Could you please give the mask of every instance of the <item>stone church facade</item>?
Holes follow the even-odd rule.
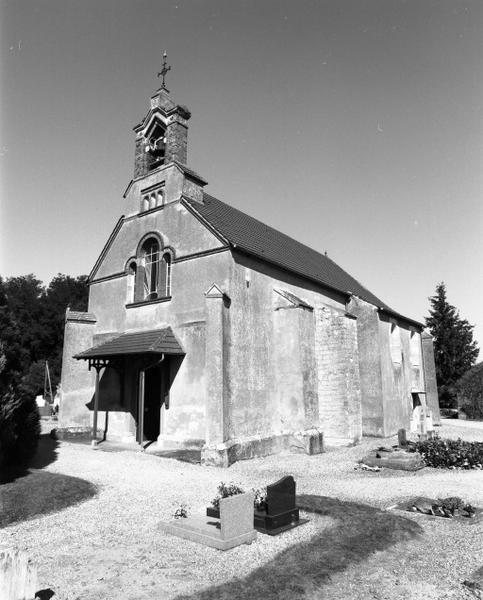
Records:
[[[66,312],[59,426],[65,433],[87,431],[95,425],[100,438],[143,444],[154,442],[161,448],[199,448],[203,464],[228,465],[237,460],[289,450],[317,454],[325,445],[358,443],[362,435],[389,436],[402,427],[409,428],[414,407],[420,405],[439,421],[432,341],[421,324],[395,312],[328,258],[207,194],[206,181],[187,166],[188,109],[174,102],[164,85],[151,97],[149,112],[135,129],[135,174],[125,193],[126,213],[118,221],[89,276],[89,312]]]

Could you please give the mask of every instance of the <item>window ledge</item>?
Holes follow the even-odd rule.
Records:
[[[124,306],[127,308],[134,308],[142,306],[160,303],[167,302],[171,300],[173,296],[166,296],[168,297],[159,298],[151,300],[145,300],[137,302],[129,303]]]
[[[165,205],[166,204],[161,204],[163,205],[156,206],[152,208],[144,210],[140,210],[137,214],[139,215],[137,216],[142,216],[153,213],[160,210],[164,209]]]

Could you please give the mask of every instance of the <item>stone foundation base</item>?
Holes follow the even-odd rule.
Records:
[[[52,430],[51,436],[57,439],[62,440],[77,439],[90,440],[92,436],[92,427],[60,427]],[[104,431],[98,428],[97,439],[102,441],[104,438]]]
[[[348,447],[357,445],[361,442],[361,438],[357,438],[355,439],[351,438],[333,437],[324,437],[324,443],[326,447]]]
[[[211,446],[203,446],[201,454],[201,465],[210,466],[227,467],[239,460],[245,460],[257,457],[261,457],[284,452],[303,453],[311,455],[323,452],[323,433],[315,428],[306,431],[267,436],[253,436],[245,438],[239,438]]]
[[[205,444],[205,440],[201,439],[181,439],[168,436],[164,434],[158,436],[156,445],[158,449],[167,450],[200,450]]]

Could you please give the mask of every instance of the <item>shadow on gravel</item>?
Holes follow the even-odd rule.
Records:
[[[264,600],[297,599],[303,598],[330,581],[331,575],[342,571],[353,563],[361,562],[372,553],[384,550],[401,541],[410,539],[422,533],[421,526],[409,519],[394,515],[366,505],[350,502],[343,502],[333,498],[308,495],[300,495],[297,504],[303,510],[327,516],[337,520],[337,524],[306,542],[295,545],[281,552],[267,564],[257,569],[242,579],[235,579],[223,584],[189,595],[179,595],[176,600],[251,600],[260,598]]]
[[[0,485],[0,528],[13,523],[26,520],[44,514],[53,513],[90,498],[97,493],[96,487],[88,481],[78,478],[46,471],[32,469],[25,475],[12,481]]]
[[[177,450],[164,450],[160,451],[152,452],[153,455],[164,458],[171,458],[183,462],[187,462],[193,464],[201,464],[201,450],[195,450],[179,449]]]
[[[57,459],[57,449],[59,444],[56,440],[51,438],[49,434],[42,434],[39,438],[39,442],[35,456],[30,461],[27,465],[15,465],[7,467],[4,466],[0,474],[0,485],[12,482],[19,478],[27,476],[30,468],[41,469],[56,461]]]

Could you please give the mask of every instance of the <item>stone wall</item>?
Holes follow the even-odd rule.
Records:
[[[165,161],[167,163],[173,160],[176,160],[186,165],[187,159],[187,133],[188,129],[186,124],[182,123],[179,119],[174,120],[169,120],[166,132],[166,142]]]
[[[361,440],[362,432],[362,418],[360,396],[359,360],[357,344],[357,330],[356,319],[343,311],[332,307],[325,306],[316,309],[315,344],[315,355],[316,359],[319,409],[319,417],[324,433],[325,444],[340,444],[355,443]]]
[[[358,298],[353,296],[348,305],[348,311],[357,317],[358,352],[361,392],[362,426],[363,435],[384,436],[384,418],[382,381],[381,358],[379,343],[379,319],[376,307]]]
[[[423,332],[421,337],[422,341],[422,364],[424,372],[424,376],[426,389],[426,402],[429,409],[431,410],[434,424],[440,424],[440,414],[435,365],[434,355],[433,340],[432,336],[428,332]]]

